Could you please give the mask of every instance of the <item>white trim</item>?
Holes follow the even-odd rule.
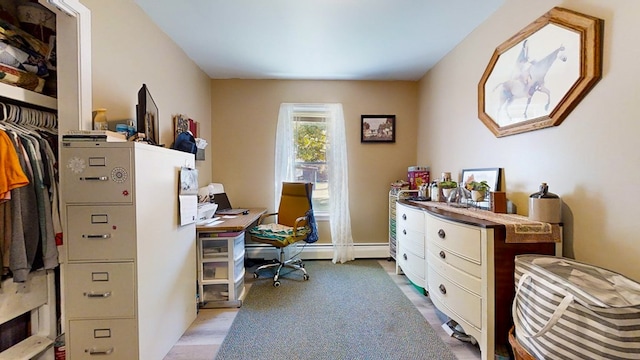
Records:
[[[288,257],[292,253],[294,254],[301,251],[300,258],[304,260],[332,260],[334,253],[332,244],[305,244],[300,242],[286,248]],[[389,243],[356,243],[354,246],[355,258],[389,258]],[[245,249],[246,257],[254,259],[268,259],[277,258],[277,249],[271,246],[264,244],[246,244]]]

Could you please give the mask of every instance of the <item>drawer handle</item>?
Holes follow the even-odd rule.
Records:
[[[446,294],[446,287],[442,284],[440,284],[439,287],[440,292],[444,295]]]
[[[104,350],[92,348],[93,349],[85,349],[85,352],[90,354],[91,355],[109,355],[113,352],[114,348],[112,346],[111,348]]]
[[[408,260],[408,258],[406,254],[407,253],[403,254],[403,256],[404,260]]]
[[[446,257],[446,255],[444,251],[440,251],[439,254],[439,256],[443,259],[447,258]]]
[[[439,229],[438,232],[438,236],[442,239],[444,239],[446,235],[445,231],[443,229]]]
[[[403,229],[403,234],[406,235],[407,234],[406,229]]]
[[[403,214],[402,217],[403,220],[406,220],[407,218],[406,214]]]
[[[110,297],[112,293],[109,291],[103,293],[99,293],[89,292],[90,293],[85,292],[84,295],[85,296],[89,298],[105,298]]]
[[[108,177],[104,176],[99,176],[95,177],[80,177],[79,180],[83,181],[107,181],[108,179]]]
[[[94,239],[106,239],[111,238],[111,234],[83,234],[82,236],[83,238]]]

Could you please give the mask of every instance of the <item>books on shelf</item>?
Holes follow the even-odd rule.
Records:
[[[78,141],[119,142],[126,142],[128,138],[124,134],[108,130],[70,130],[65,134],[63,136],[63,141]]]

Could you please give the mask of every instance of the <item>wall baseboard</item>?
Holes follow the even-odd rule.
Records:
[[[300,258],[304,260],[329,260],[333,259],[333,244],[308,244],[300,242],[285,248],[287,258],[294,254],[300,253]],[[355,258],[389,258],[389,245],[382,243],[360,243],[354,245],[354,250]],[[278,257],[278,250],[271,246],[264,244],[245,244],[246,257],[254,259],[270,259]]]

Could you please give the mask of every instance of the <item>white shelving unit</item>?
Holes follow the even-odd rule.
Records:
[[[244,244],[245,231],[237,232],[228,232],[201,230],[197,232],[198,251],[198,290],[200,307],[204,308],[229,307],[240,307],[245,296],[244,275],[245,275],[244,262],[245,249]]]
[[[53,110],[57,110],[57,99],[49,96],[44,95],[22,88],[0,82],[0,96],[9,99],[32,105],[38,106]]]
[[[417,194],[418,190],[401,190],[392,188],[389,192],[389,235],[389,251],[390,259],[396,260],[397,247],[396,224],[396,203],[398,199],[408,197],[412,194]]]

